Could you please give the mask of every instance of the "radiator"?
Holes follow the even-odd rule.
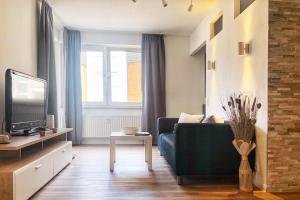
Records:
[[[141,116],[105,116],[85,115],[83,121],[83,137],[86,138],[107,138],[110,136],[111,132],[118,131],[123,127],[129,126],[130,127],[136,127],[141,128]]]

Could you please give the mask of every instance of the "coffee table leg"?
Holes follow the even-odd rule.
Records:
[[[148,148],[149,145],[148,140],[144,140],[145,155],[145,162],[148,162],[149,158],[149,154],[148,150],[149,146]]]
[[[152,169],[152,137],[150,140],[148,140],[147,144],[148,148],[147,147],[148,151],[148,170],[151,171]]]
[[[115,155],[115,142],[111,137],[110,142],[110,171],[113,172],[114,170]]]
[[[114,141],[113,146],[113,150],[114,148],[113,153],[113,161],[115,164],[116,160],[116,145]]]

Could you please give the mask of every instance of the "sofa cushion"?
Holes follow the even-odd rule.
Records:
[[[215,123],[215,120],[213,115],[211,115],[207,117],[201,122],[204,123]]]
[[[162,137],[163,139],[167,144],[171,146],[175,146],[175,134],[171,133],[165,133],[167,134],[162,134]]]
[[[167,161],[171,166],[175,171],[175,168],[175,134],[173,133],[161,133],[159,136],[158,142],[158,146],[161,153],[161,155],[163,155]]]
[[[178,123],[199,123],[203,120],[204,116],[205,115],[200,114],[202,115],[192,115],[185,113],[181,113],[181,114],[179,118]]]
[[[174,128],[174,125],[178,123],[178,118],[158,118],[157,123],[158,135],[162,133],[169,133],[173,132]]]
[[[223,124],[224,122],[224,117],[220,116],[211,115],[207,117],[201,122],[204,123],[219,123]]]
[[[158,137],[158,144],[157,142],[158,146],[158,148],[161,152],[161,150],[163,139],[161,139],[165,137],[165,135],[172,134],[174,133],[171,132],[163,132],[159,134]],[[161,153],[162,155],[162,152]]]

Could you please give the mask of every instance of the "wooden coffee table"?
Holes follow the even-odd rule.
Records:
[[[144,141],[145,147],[145,162],[147,162],[148,166],[148,170],[151,171],[152,169],[152,137],[150,134],[145,136],[139,136],[131,135],[127,135],[122,132],[112,132],[110,136],[110,171],[113,172],[114,170],[114,164],[116,161],[116,149],[115,151],[116,145],[116,141],[123,141],[127,140],[136,141]]]

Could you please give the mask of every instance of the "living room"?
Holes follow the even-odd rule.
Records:
[[[0,0],[0,7],[0,93],[0,118],[3,122],[0,139],[0,199],[211,199],[300,199],[300,179],[299,86],[299,24],[300,2],[293,0],[94,0],[79,0]]]

